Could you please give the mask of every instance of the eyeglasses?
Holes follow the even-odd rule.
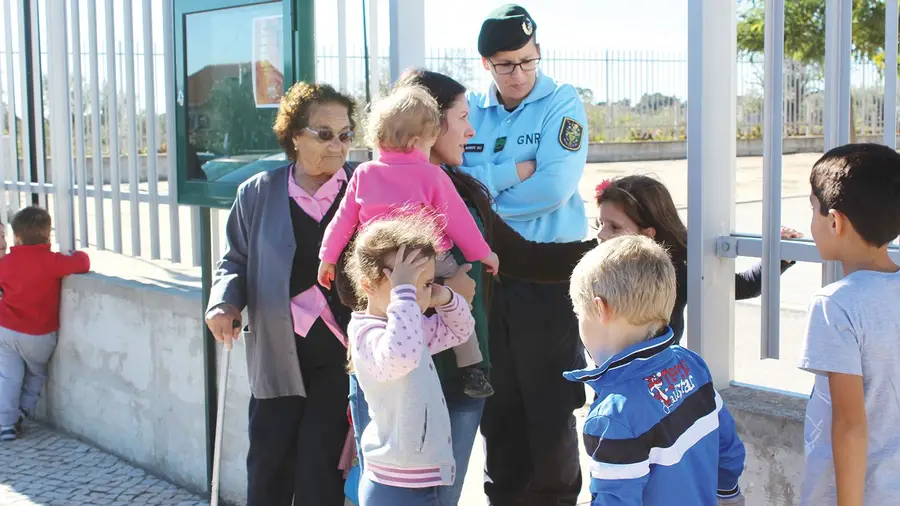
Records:
[[[535,58],[522,61],[518,63],[501,63],[497,64],[490,60],[488,60],[499,75],[507,75],[513,73],[518,66],[520,68],[525,72],[533,71],[538,68],[541,58]]]
[[[322,142],[331,142],[336,136],[341,143],[348,143],[352,141],[355,135],[354,131],[346,131],[336,135],[330,130],[318,130],[307,127],[304,129],[306,130],[314,135]]]

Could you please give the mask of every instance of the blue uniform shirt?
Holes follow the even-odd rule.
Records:
[[[588,146],[587,118],[584,106],[574,87],[559,83],[539,72],[532,91],[515,110],[508,112],[497,98],[497,87],[492,83],[486,92],[469,92],[467,96],[470,109],[470,121],[476,133],[466,146],[462,169],[485,184],[494,199],[499,215],[527,239],[540,242],[567,242],[583,240],[587,233],[587,222],[583,203],[578,188],[586,161]],[[530,178],[520,183],[516,169],[516,162],[536,160],[536,171]]]

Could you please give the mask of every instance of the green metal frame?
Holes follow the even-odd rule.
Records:
[[[315,82],[314,0],[283,0],[285,45],[284,64],[284,83],[285,91],[294,83],[300,80]],[[231,208],[239,184],[189,180],[186,175],[187,159],[187,129],[186,106],[175,103],[177,151],[177,195],[179,204],[216,208]],[[175,77],[176,90],[186,90],[185,16],[194,13],[259,4],[276,3],[271,0],[172,0],[174,17]]]
[[[212,274],[210,208],[230,208],[235,197],[238,185],[203,181],[190,181],[186,179],[187,156],[186,143],[187,139],[186,110],[184,105],[175,103],[177,150],[177,192],[179,204],[200,206],[199,237],[202,288],[203,316],[209,300],[212,283]],[[285,90],[298,80],[315,81],[314,0],[283,0],[284,34],[291,39],[285,41],[284,82]],[[186,86],[185,20],[187,14],[256,4],[275,3],[270,0],[169,0],[173,2],[175,50],[176,90],[184,90]],[[201,323],[204,339],[203,356],[205,403],[207,475],[207,485],[211,483],[213,465],[217,409],[217,383],[216,341],[206,325]]]

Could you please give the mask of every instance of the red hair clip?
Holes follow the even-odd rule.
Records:
[[[603,180],[603,181],[596,185],[595,190],[595,199],[600,197],[604,191],[612,185],[612,181],[608,179]]]

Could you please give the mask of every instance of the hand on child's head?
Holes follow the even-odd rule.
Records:
[[[395,255],[392,263],[393,267],[384,269],[385,275],[390,279],[392,286],[396,286],[406,284],[415,284],[430,259],[429,257],[420,256],[421,250],[412,250],[407,255],[405,247],[401,245],[399,249]]]

